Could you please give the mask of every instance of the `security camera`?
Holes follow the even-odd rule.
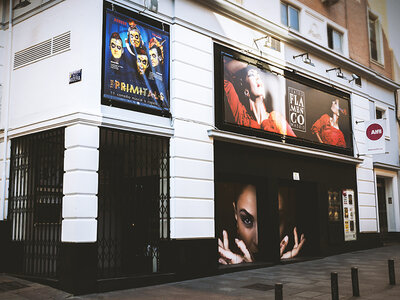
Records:
[[[349,80],[349,83],[356,80],[360,79],[361,78],[357,75],[353,73],[352,75],[352,79]]]

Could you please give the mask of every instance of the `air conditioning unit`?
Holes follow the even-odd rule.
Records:
[[[336,4],[339,0],[321,0],[321,1],[323,4],[328,6]]]

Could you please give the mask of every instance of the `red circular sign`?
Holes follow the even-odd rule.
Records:
[[[376,123],[372,123],[374,124],[369,125],[366,131],[367,138],[374,141],[380,139],[383,135],[383,130],[382,126]]]

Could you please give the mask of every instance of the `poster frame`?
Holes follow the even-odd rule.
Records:
[[[353,140],[353,136],[351,120],[352,113],[351,108],[350,94],[343,91],[297,74],[294,70],[290,70],[282,69],[282,67],[276,66],[261,60],[250,55],[246,52],[245,54],[218,44],[214,42],[214,83],[215,105],[215,121],[216,127],[222,130],[229,131],[245,135],[253,136],[304,147],[313,148],[333,152],[350,156],[354,156]],[[276,69],[280,70],[285,79],[291,80],[309,87],[340,98],[349,102],[349,129],[350,127],[349,137],[350,145],[346,148],[320,143],[295,137],[285,136],[280,134],[229,123],[224,120],[225,112],[224,101],[220,101],[224,98],[223,80],[224,72],[223,56],[225,55],[232,58],[255,66],[262,70],[274,73]]]
[[[170,34],[170,28],[169,24],[163,22],[143,15],[138,12],[124,8],[108,1],[103,1],[103,15],[102,38],[101,73],[101,105],[119,108],[129,110],[171,118],[170,105],[170,64],[167,70],[168,74],[168,86],[167,84],[168,93],[167,97],[169,105],[168,110],[160,110],[132,103],[111,99],[104,97],[105,64],[106,66],[105,57],[105,53],[108,43],[106,40],[106,28],[107,10],[112,10],[116,12],[127,16],[151,26],[164,31]],[[168,50],[170,56],[170,42]]]

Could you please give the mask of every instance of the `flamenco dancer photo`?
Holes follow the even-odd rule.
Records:
[[[311,129],[313,133],[318,137],[319,142],[335,146],[346,147],[345,139],[342,131],[340,130],[338,121],[341,113],[345,115],[347,114],[345,110],[340,109],[339,104],[339,98],[332,101],[331,109],[332,115],[324,114],[313,124]]]
[[[224,86],[226,101],[232,114],[235,123],[243,126],[295,137],[296,136],[283,114],[275,110],[267,111],[267,93],[272,102],[279,102],[279,95],[275,92],[279,89],[271,87],[266,88],[265,83],[261,77],[258,69],[241,61],[233,60],[224,60],[225,71]],[[269,85],[275,85],[272,81]]]

